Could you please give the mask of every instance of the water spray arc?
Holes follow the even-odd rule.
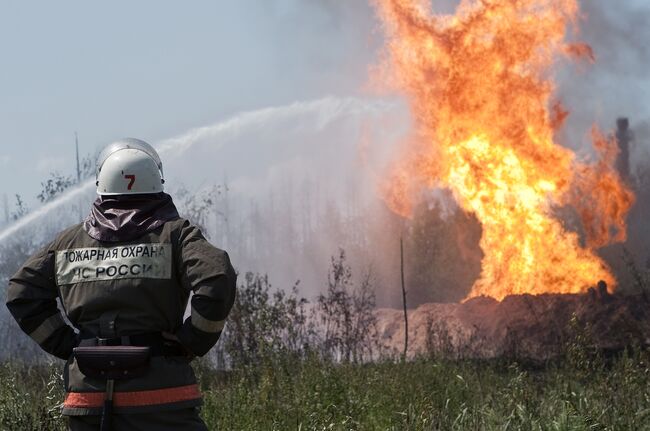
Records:
[[[299,102],[240,113],[226,120],[210,125],[189,130],[185,133],[175,137],[161,141],[155,147],[162,157],[177,157],[189,150],[196,143],[205,140],[213,140],[220,149],[226,138],[231,138],[250,130],[280,121],[292,119],[307,114],[315,115],[316,120],[311,129],[317,132],[338,119],[382,112],[389,110],[393,105],[387,102],[350,98],[325,97],[320,99]],[[4,242],[23,229],[42,219],[53,211],[64,206],[85,193],[90,192],[94,186],[94,179],[83,182],[78,186],[43,206],[35,210],[0,232],[0,245]]]
[[[21,218],[13,224],[0,232],[0,244],[1,244],[21,230],[40,220],[54,210],[72,201],[79,196],[90,191],[94,185],[94,180],[89,180],[82,183],[64,194]]]

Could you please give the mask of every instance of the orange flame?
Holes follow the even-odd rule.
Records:
[[[481,248],[484,254],[481,276],[475,283],[469,296],[488,295],[500,300],[510,294],[581,293],[601,279],[613,288],[616,281],[607,266],[594,252],[593,248],[626,239],[625,217],[635,199],[613,168],[617,153],[616,143],[593,133],[600,159],[594,165],[578,161],[572,151],[555,143],[554,136],[568,115],[560,103],[551,103],[555,87],[551,70],[561,56],[594,60],[592,49],[584,44],[565,43],[568,26],[575,26],[579,10],[577,0],[462,0],[455,15],[435,15],[427,4],[431,0],[372,0],[385,27],[388,41],[385,61],[378,70],[381,82],[407,95],[416,128],[384,189],[385,200],[393,210],[405,216],[410,214],[414,197],[422,188],[443,187],[451,190],[461,208],[476,215],[482,226]],[[553,214],[553,207],[569,204],[575,207],[583,222],[587,247],[582,247],[578,233],[568,232]]]

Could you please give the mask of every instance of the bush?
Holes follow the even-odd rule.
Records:
[[[307,300],[297,294],[298,283],[287,293],[281,290],[272,292],[268,277],[247,272],[244,279],[246,283],[239,287],[236,300],[230,315],[221,343],[225,354],[222,364],[238,367],[255,367],[279,357],[292,356],[299,358],[305,358],[316,344],[315,340],[316,336],[313,323],[308,319]]]
[[[265,364],[277,366],[278,358],[296,360],[303,360],[315,355],[324,361],[337,362],[359,362],[372,359],[381,351],[376,331],[375,300],[370,270],[362,279],[359,288],[355,289],[351,269],[346,263],[345,251],[341,250],[337,258],[333,258],[328,277],[328,286],[325,293],[318,296],[315,305],[298,294],[298,282],[288,292],[273,289],[266,275],[247,273],[240,287],[216,356],[216,361],[222,368],[255,367]]]
[[[324,358],[335,361],[352,362],[358,362],[372,359],[374,352],[380,349],[377,336],[375,311],[375,296],[372,287],[372,278],[370,270],[363,279],[359,289],[354,289],[351,269],[346,263],[345,252],[341,248],[338,258],[332,257],[331,266],[328,276],[328,287],[326,293],[318,296],[317,301],[317,318],[322,326],[323,336],[321,347]]]

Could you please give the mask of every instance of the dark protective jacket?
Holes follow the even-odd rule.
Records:
[[[82,338],[94,337],[109,338],[141,334],[167,332],[176,335],[183,346],[194,355],[201,356],[208,352],[218,340],[235,297],[236,275],[226,252],[211,246],[196,227],[178,215],[168,195],[161,194],[135,198],[125,203],[124,199],[99,198],[87,220],[60,233],[54,241],[31,257],[9,282],[7,306],[21,328],[46,351],[67,361],[64,375],[67,395],[64,405],[64,415],[100,414],[106,382],[89,378],[80,373],[71,351]],[[154,356],[145,375],[133,379],[116,381],[114,401],[116,413],[137,413],[199,406],[201,401],[194,374],[187,357]],[[191,315],[183,321],[190,292],[194,292],[191,303]],[[57,297],[61,300],[69,325],[57,307]]]

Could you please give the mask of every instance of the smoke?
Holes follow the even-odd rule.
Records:
[[[612,2],[607,0],[582,0],[580,4],[583,12],[583,20],[580,24],[580,31],[575,37],[588,43],[595,52],[596,60],[593,65],[572,65],[562,70],[560,76],[561,80],[558,94],[568,107],[570,112],[568,122],[569,132],[565,144],[577,149],[589,147],[589,130],[594,123],[607,132],[614,130],[617,117],[629,117],[632,127],[650,118],[650,107],[646,101],[650,95],[650,82],[647,71],[650,60],[650,47],[646,42],[650,37],[650,29],[646,24],[650,18],[650,3],[634,0]]]
[[[613,2],[605,0],[582,1],[582,7],[587,24],[583,26],[583,38],[595,48],[597,56],[597,66],[599,74],[617,80],[619,84],[629,79],[641,81],[647,81],[647,70],[650,59],[650,47],[647,43],[650,37],[650,28],[646,25],[650,16],[650,6],[647,2],[630,0],[626,1]]]
[[[199,222],[205,232],[215,244],[228,250],[238,270],[265,273],[280,287],[289,287],[300,279],[304,294],[312,295],[318,293],[326,279],[328,262],[340,247],[348,249],[350,258],[357,260],[359,272],[371,264],[364,239],[368,237],[371,214],[380,201],[377,192],[377,176],[391,156],[392,146],[408,124],[401,104],[388,100],[327,97],[319,100],[296,103],[271,110],[264,109],[235,116],[219,124],[193,130],[179,137],[163,141],[159,147],[166,165],[167,183],[175,189],[172,194],[180,205],[181,213]],[[370,157],[364,157],[364,137],[368,137],[372,150]]]
[[[628,217],[628,239],[625,244],[606,247],[601,252],[615,273],[621,289],[626,290],[636,285],[629,264],[637,265],[637,271],[642,271],[647,267],[649,233],[646,220],[650,208],[646,203],[649,197],[650,137],[650,80],[647,75],[650,62],[650,28],[646,25],[650,17],[650,4],[642,0],[630,0],[613,2],[606,0],[581,0],[583,20],[580,24],[581,31],[575,37],[589,44],[594,50],[596,61],[592,65],[571,66],[562,70],[558,94],[570,111],[565,134],[561,137],[562,143],[577,150],[579,155],[589,158],[593,155],[589,130],[595,124],[606,134],[612,136],[615,131],[617,117],[629,117],[633,138],[630,149],[631,185],[637,196],[636,203]],[[622,258],[626,252],[630,253],[626,259]]]

